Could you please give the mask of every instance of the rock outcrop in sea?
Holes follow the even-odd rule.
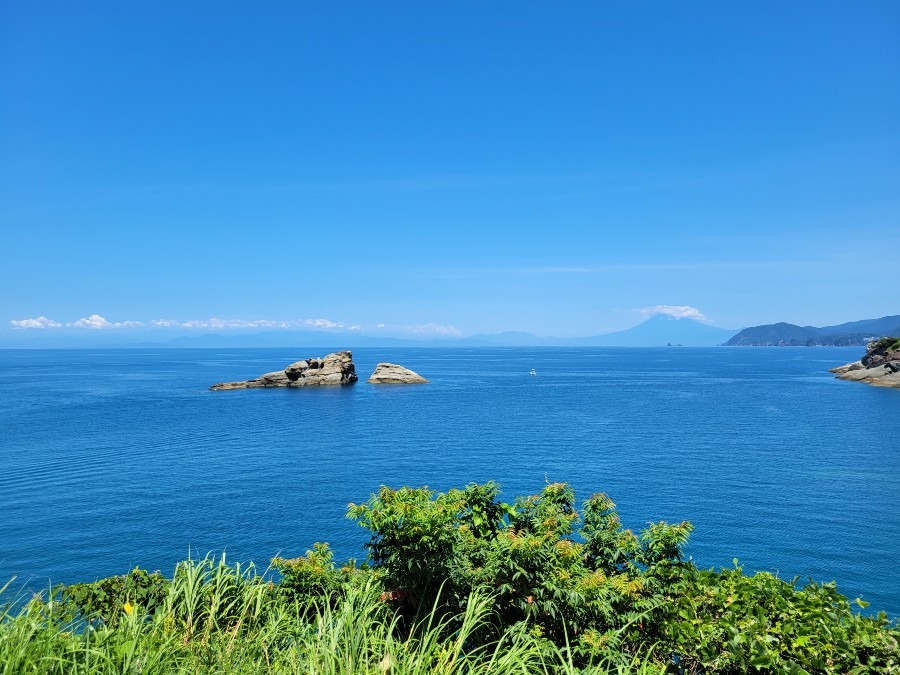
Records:
[[[341,351],[318,358],[312,358],[296,362],[288,366],[283,370],[264,374],[254,379],[243,381],[217,383],[211,386],[210,391],[255,388],[315,386],[320,385],[343,385],[355,383],[358,379],[350,351]]]
[[[839,379],[864,382],[877,386],[900,388],[900,338],[894,337],[888,337],[868,342],[866,354],[859,360],[830,370]]]
[[[368,383],[379,384],[409,384],[428,383],[428,380],[413,371],[399,365],[390,363],[378,363],[372,375],[368,378]]]

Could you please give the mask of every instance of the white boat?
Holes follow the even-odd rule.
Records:
[[[531,369],[530,374],[532,376],[536,376],[537,374],[537,373],[535,369]]]

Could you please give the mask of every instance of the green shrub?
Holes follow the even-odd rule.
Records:
[[[169,581],[158,571],[152,573],[137,567],[127,574],[100,579],[94,582],[69,585],[61,588],[62,598],[77,610],[77,614],[86,619],[99,619],[108,624],[114,624],[138,606],[150,613],[154,612],[162,602],[168,590]]]
[[[605,494],[596,495],[586,502],[583,526],[572,489],[564,483],[550,484],[538,495],[518,499],[511,505],[497,501],[499,486],[490,483],[437,494],[425,488],[392,490],[384,486],[366,504],[349,506],[348,516],[373,533],[368,546],[374,568],[384,572],[386,584],[414,604],[420,613],[434,605],[440,593],[442,611],[457,613],[464,611],[466,598],[473,592],[491,593],[495,598],[497,628],[502,629],[526,623],[534,634],[549,640],[558,648],[574,640],[580,654],[599,656],[620,642],[623,634],[638,631],[642,619],[649,624],[681,563],[681,551],[691,531],[691,524],[653,523],[638,536],[622,528],[613,503]]]
[[[737,565],[732,569],[716,571],[686,568],[671,596],[671,610],[663,625],[666,640],[687,670],[697,672],[745,672],[755,669],[765,672],[854,673],[862,672],[881,673],[898,672],[898,633],[883,613],[875,617],[864,617],[852,611],[850,602],[836,591],[834,584],[810,583],[798,590],[795,579],[789,583],[766,572],[747,577]],[[868,604],[857,600],[860,608]]]
[[[693,528],[690,523],[651,523],[637,535],[623,528],[612,501],[601,493],[584,502],[583,515],[579,515],[570,486],[551,483],[538,495],[518,499],[511,505],[497,501],[499,486],[489,483],[441,493],[420,489],[382,487],[365,505],[351,505],[347,514],[372,533],[368,547],[374,568],[383,572],[388,586],[402,591],[422,611],[435,605],[447,613],[460,613],[471,593],[490,593],[495,601],[495,628],[502,631],[521,626],[547,642],[547,649],[564,650],[574,667],[598,663],[630,664],[639,653],[646,667],[682,672],[896,672],[898,631],[883,615],[871,619],[852,612],[849,602],[830,585],[810,584],[800,589],[767,573],[746,577],[741,570],[700,571],[681,554]]]
[[[272,560],[272,567],[282,575],[278,586],[280,594],[289,601],[302,604],[314,600],[324,598],[339,599],[351,588],[368,583],[370,579],[376,577],[368,567],[357,568],[354,560],[349,561],[339,568],[335,565],[333,553],[327,543],[316,543],[304,556],[291,559],[277,557]]]

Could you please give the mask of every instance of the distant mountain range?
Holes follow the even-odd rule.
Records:
[[[212,335],[181,338],[171,341],[170,345],[187,347],[204,345],[215,346],[288,346],[292,344],[322,345],[323,336],[331,343],[340,342],[348,347],[391,346],[403,347],[408,346],[458,346],[462,347],[488,346],[509,347],[532,346],[620,346],[625,347],[676,346],[717,346],[730,338],[738,331],[719,328],[687,318],[678,319],[667,315],[657,315],[638,325],[623,331],[594,336],[568,338],[548,336],[544,337],[525,332],[504,332],[493,334],[478,334],[466,337],[454,338],[412,339],[392,338],[350,333],[321,333],[309,332],[301,333],[279,332],[240,336]]]
[[[365,347],[467,347],[490,346],[506,347],[527,346],[613,346],[630,347],[677,346],[716,346],[731,338],[737,331],[723,329],[691,319],[657,315],[638,325],[623,331],[593,336],[571,338],[545,337],[523,332],[506,332],[455,338],[412,339],[380,336],[350,331],[301,331],[231,332],[161,338],[159,332],[144,331],[125,334],[103,331],[76,334],[68,333],[63,334],[22,332],[4,336],[0,344],[4,348],[105,348],[109,347],[190,348],[310,347],[329,349]]]
[[[835,326],[817,327],[779,323],[745,328],[739,331],[725,329],[692,319],[659,314],[629,329],[600,335],[569,338],[540,336],[524,332],[506,332],[458,337],[423,337],[418,339],[382,336],[347,330],[298,331],[284,330],[253,332],[236,331],[174,336],[156,331],[10,331],[0,336],[0,348],[297,348],[333,351],[339,349],[370,347],[542,347],[564,346],[646,347],[683,346],[687,347],[746,346],[864,345],[869,338],[891,335],[900,336],[900,315],[846,323]]]
[[[737,331],[717,327],[688,318],[677,318],[663,314],[659,314],[638,325],[626,330],[583,339],[579,343],[588,346],[627,346],[631,347],[676,346],[702,347],[719,345],[731,338]]]
[[[891,335],[900,337],[900,314],[876,319],[863,320],[825,327],[802,326],[786,323],[777,323],[745,328],[725,342],[725,346],[846,346],[865,345],[871,338]]]

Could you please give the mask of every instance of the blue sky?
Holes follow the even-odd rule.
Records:
[[[900,4],[895,2],[423,3],[34,2],[0,3],[0,330],[71,330],[197,327],[263,322],[294,327],[319,324],[401,335],[462,334],[516,330],[559,336],[593,335],[634,325],[654,307],[678,306],[727,328],[779,321],[820,325],[900,313],[897,291],[900,263]]]

